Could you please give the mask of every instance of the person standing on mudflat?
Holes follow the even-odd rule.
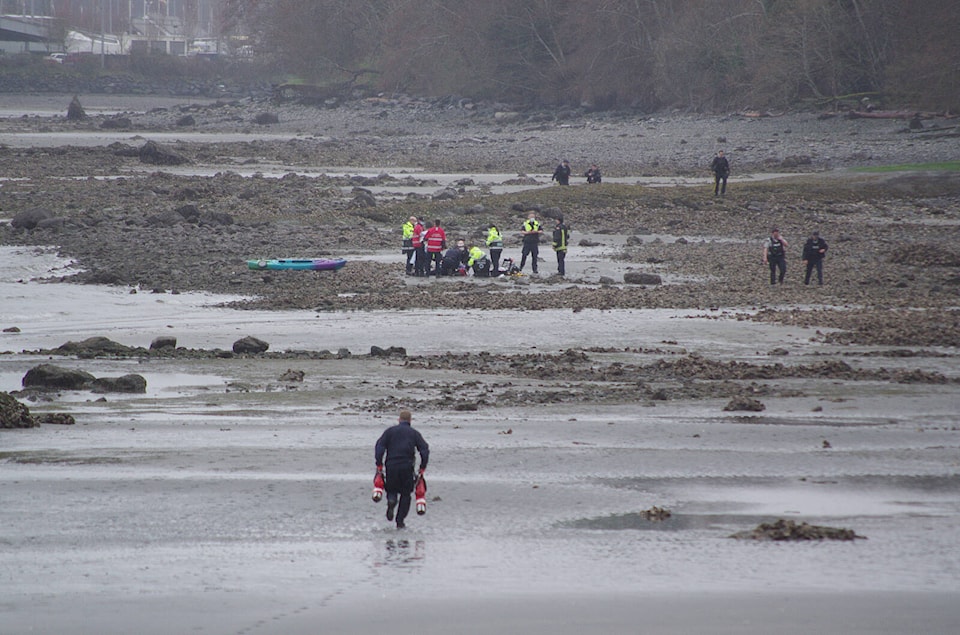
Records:
[[[486,239],[486,244],[490,252],[491,265],[490,276],[499,276],[500,259],[503,248],[503,238],[498,228],[494,225],[490,225]]]
[[[572,171],[568,160],[564,159],[556,168],[551,179],[558,182],[559,185],[569,185],[569,179]]]
[[[770,274],[770,284],[773,285],[778,281],[782,286],[786,270],[786,250],[788,247],[788,243],[780,234],[778,228],[772,228],[770,238],[765,242],[763,256],[763,262],[769,266]],[[779,279],[776,274],[779,268]]]
[[[569,238],[569,231],[565,224],[562,217],[556,218],[556,225],[553,231],[552,239],[552,245],[553,249],[556,253],[558,269],[558,275],[562,277],[565,276],[565,260]]]
[[[441,275],[441,263],[444,249],[446,248],[446,235],[441,226],[441,221],[437,218],[434,222],[434,226],[426,230],[424,237],[425,249],[427,257],[426,273],[430,274],[430,264],[431,260],[435,266],[433,272],[437,278]]]
[[[418,277],[422,277],[426,276],[426,271],[429,267],[425,251],[424,237],[426,230],[421,222],[418,219],[414,226],[412,241],[415,254],[415,269],[414,274]]]
[[[540,237],[543,233],[541,224],[536,218],[535,212],[531,211],[528,216],[528,218],[523,224],[521,230],[523,234],[522,251],[521,263],[519,267],[521,272],[529,255],[531,257],[532,267],[534,274],[538,273],[538,258]]]
[[[375,460],[377,472],[382,472],[386,467],[385,488],[387,499],[386,519],[393,521],[395,516],[396,528],[401,529],[405,527],[404,521],[409,511],[416,480],[414,474],[416,451],[420,456],[419,474],[423,475],[427,466],[429,457],[429,446],[421,434],[411,426],[412,415],[410,411],[404,410],[399,413],[398,423],[384,431],[375,444]]]
[[[711,163],[711,169],[715,177],[715,196],[719,195],[724,195],[726,190],[727,182],[730,172],[730,167],[729,162],[725,156],[723,150],[719,150]]]
[[[415,226],[418,222],[416,216],[411,216],[402,226],[402,252],[406,257],[406,262],[405,269],[406,275],[413,275],[414,271],[414,264],[413,259],[415,254],[414,239]]]
[[[602,182],[602,176],[601,172],[599,168],[596,164],[592,164],[590,168],[586,171],[584,175],[588,184],[597,184]]]
[[[809,285],[812,271],[815,268],[817,272],[819,286],[823,284],[823,260],[828,247],[826,241],[821,238],[818,231],[813,231],[810,237],[805,243],[802,256],[803,263],[806,267],[804,282],[805,285]]]

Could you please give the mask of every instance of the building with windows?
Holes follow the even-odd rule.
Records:
[[[179,55],[224,53],[219,26],[220,0],[0,0],[0,49],[7,52],[50,52],[121,54],[142,53]]]

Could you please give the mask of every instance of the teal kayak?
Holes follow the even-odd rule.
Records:
[[[344,259],[261,259],[257,260],[247,260],[248,269],[255,270],[304,270],[327,271],[336,271],[342,268],[348,262]]]

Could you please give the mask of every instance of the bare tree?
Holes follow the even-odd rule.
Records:
[[[460,0],[223,0],[222,15],[225,23],[252,36],[261,51],[272,53],[286,71],[317,81],[345,81],[374,77],[381,89],[552,103],[590,104],[600,107],[634,107],[651,110],[668,105],[694,109],[785,106],[806,98],[823,100],[858,92],[917,93],[924,85],[937,101],[956,99],[960,84],[956,0],[927,0],[921,12],[907,0],[594,0],[588,4],[564,0],[487,0],[483,3]]]

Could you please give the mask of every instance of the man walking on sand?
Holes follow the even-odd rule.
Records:
[[[786,271],[786,250],[788,247],[788,243],[780,234],[777,227],[772,228],[770,238],[764,243],[763,262],[769,266],[770,274],[770,284],[775,285],[778,281],[782,286]],[[779,268],[779,278],[777,278],[777,271]]]
[[[569,185],[569,180],[572,170],[568,160],[564,159],[556,168],[551,179],[557,181],[559,185],[565,186]]]
[[[715,196],[720,195],[725,195],[725,192],[730,171],[730,166],[728,161],[724,154],[724,150],[719,150],[713,160],[711,165],[711,169],[715,177]]]
[[[818,231],[813,231],[804,246],[802,256],[803,263],[806,267],[804,282],[805,285],[809,285],[812,272],[816,268],[819,286],[823,284],[823,262],[828,246],[825,240],[821,238]]]
[[[412,415],[410,411],[404,410],[399,413],[399,420],[397,424],[385,430],[375,444],[375,462],[377,471],[381,473],[386,467],[385,488],[387,496],[387,505],[386,516],[387,520],[395,520],[397,529],[403,529],[405,525],[404,521],[409,511],[416,480],[414,476],[415,453],[419,451],[420,459],[419,475],[423,475],[429,459],[429,446],[420,433],[411,426]]]

